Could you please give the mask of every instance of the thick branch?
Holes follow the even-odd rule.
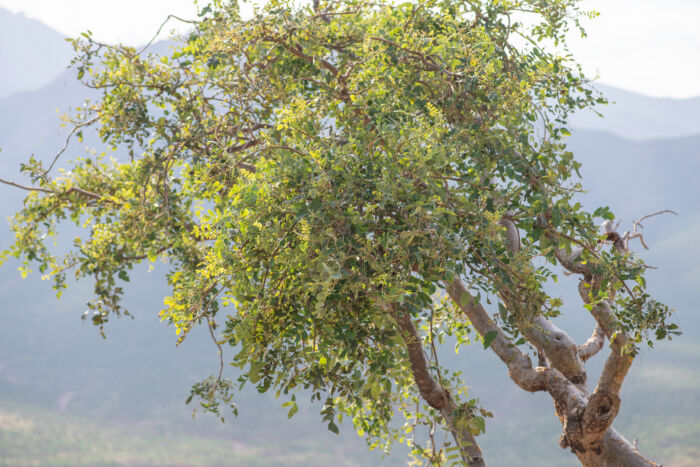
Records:
[[[533,370],[529,357],[513,346],[491,319],[481,305],[476,302],[458,279],[447,286],[448,293],[467,315],[478,332],[483,336],[493,331],[498,333],[491,344],[491,348],[508,367],[511,379],[522,388],[531,392],[544,390],[548,392],[554,400],[556,411],[564,428],[564,432],[561,442],[562,447],[571,447],[578,455],[596,451],[600,445],[602,437],[606,434],[619,410],[620,398],[613,385],[599,386],[591,397],[587,399],[584,391],[575,385],[555,368],[538,367]],[[591,462],[586,465],[597,465]]]
[[[659,464],[652,462],[641,454],[632,443],[628,441],[613,428],[609,428],[602,437],[599,445],[596,449],[581,450],[573,449],[581,464],[585,467],[615,466],[626,467],[659,467]]]
[[[430,406],[440,411],[460,450],[464,462],[471,467],[485,467],[483,456],[474,436],[470,432],[464,420],[459,420],[459,408],[444,388],[434,379],[430,373],[427,360],[424,353],[420,338],[409,314],[402,310],[395,310],[395,318],[403,336],[414,379],[422,397]]]
[[[408,356],[411,364],[411,368],[416,384],[423,399],[432,407],[439,410],[445,407],[449,396],[439,384],[434,379],[430,373],[428,363],[423,350],[421,340],[408,313],[398,310],[396,313],[396,321],[400,329],[404,339]]]
[[[659,464],[652,462],[637,451],[631,443],[630,443],[615,430],[611,427],[603,438],[604,465],[618,466],[651,467],[658,467]]]
[[[450,430],[456,443],[459,445],[461,457],[469,467],[485,467],[486,465],[482,452],[475,439],[464,420],[459,420],[458,416],[459,412],[459,408],[452,399],[449,399],[447,404],[441,411],[446,423]]]
[[[585,362],[586,361],[597,354],[603,347],[605,340],[605,334],[602,327],[597,324],[591,336],[586,342],[578,347],[578,353],[581,360]]]
[[[579,389],[585,393],[587,392],[586,384],[587,376],[582,360],[579,357],[579,353],[576,344],[567,333],[557,327],[548,319],[541,317],[537,317],[534,322],[534,326],[523,330],[524,336],[537,348],[543,351],[552,366],[558,370],[570,381],[576,385]]]
[[[560,403],[567,407],[574,405],[585,405],[585,400],[580,390],[556,369],[541,367],[533,368],[530,358],[509,340],[502,331],[491,319],[483,307],[466,289],[460,279],[454,279],[451,283],[445,283],[447,292],[452,299],[467,316],[474,327],[482,337],[496,333],[489,346],[507,366],[510,378],[523,389],[530,392],[547,391]]]
[[[593,306],[591,312],[601,330],[610,339],[611,351],[607,358],[597,386],[589,400],[583,422],[583,429],[585,433],[590,433],[595,441],[609,429],[620,408],[621,401],[619,393],[625,378],[633,362],[633,356],[627,352],[623,350],[628,339],[625,333],[621,332],[617,333],[615,320],[608,301],[604,301]],[[586,303],[590,301],[586,288],[583,281],[579,288],[582,297]]]
[[[536,317],[532,327],[522,329],[524,336],[539,350],[543,352],[549,360],[552,367],[556,368],[569,380],[579,387],[582,392],[587,393],[586,381],[587,377],[583,363],[578,356],[578,352],[575,342],[569,337],[567,333],[557,327],[548,319],[541,317]],[[513,221],[506,217],[511,213],[506,213],[505,217],[500,220],[500,224],[504,226],[508,249],[513,254],[517,253],[521,247],[519,231]],[[501,294],[504,298],[507,294]]]
[[[580,261],[583,253],[583,248],[578,248],[569,252],[565,249],[559,247],[560,235],[547,228],[545,224],[545,237],[553,243],[553,251],[555,256],[559,262],[565,269],[574,274],[581,274],[585,276],[592,274],[592,266],[590,262],[584,263]]]
[[[553,250],[556,258],[565,269],[572,273],[585,275],[589,275],[592,271],[590,263],[584,263],[580,262],[581,257],[583,252],[582,248],[575,249],[569,253],[564,249],[555,246]]]
[[[521,244],[519,232],[513,221],[505,217],[498,222],[506,228],[506,236],[507,244],[508,248],[511,253],[515,253],[520,250]]]
[[[633,361],[633,357],[629,352],[623,351],[628,339],[624,333],[615,333],[613,325],[614,318],[608,302],[603,302],[593,306],[592,313],[599,325],[603,328],[611,343],[611,352],[607,359],[600,377],[596,391],[602,390],[619,394],[624,379]]]
[[[579,243],[568,237],[564,236],[568,240],[576,243],[581,247],[569,252],[563,248],[559,248],[559,243],[563,235],[553,230],[545,219],[539,216],[537,223],[540,228],[544,229],[546,238],[553,243],[553,251],[556,258],[565,269],[572,273],[588,276],[592,275],[592,266],[590,262],[582,263],[580,260],[583,253],[583,244]]]
[[[553,368],[558,370],[571,381],[577,383],[579,391],[574,390],[556,378],[545,378],[544,386],[553,397],[557,413],[564,427],[564,432],[560,441],[562,447],[570,447],[585,466],[612,465],[648,466],[655,465],[638,453],[633,446],[617,433],[611,426],[619,410],[621,401],[619,394],[624,379],[634,358],[623,350],[628,338],[625,333],[618,332],[618,325],[607,301],[593,305],[591,312],[597,323],[595,331],[585,344],[577,347],[570,337],[543,317],[537,317],[532,328],[521,330],[527,339],[546,354]],[[573,273],[582,274],[584,278],[579,289],[582,297],[587,304],[591,301],[589,292],[596,291],[600,280],[595,276],[592,262],[581,263],[583,248],[570,252],[558,247],[559,235],[550,231],[546,235],[554,244],[554,254],[563,267]],[[583,362],[601,350],[606,336],[610,339],[612,348],[594,393],[586,399],[585,372]],[[516,253],[520,247],[516,226],[506,218],[500,221],[505,228],[509,251]],[[609,236],[613,235],[614,248],[627,247],[609,225],[604,225]],[[470,317],[479,315],[478,310],[468,310],[462,307]],[[541,367],[534,370],[541,372]],[[523,387],[514,377],[515,382]],[[475,323],[476,330],[481,331]]]

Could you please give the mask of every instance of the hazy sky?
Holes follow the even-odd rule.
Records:
[[[583,0],[584,7],[597,10],[602,14],[588,25],[589,36],[583,40],[573,39],[572,50],[590,76],[599,75],[602,82],[633,91],[656,96],[683,97],[700,96],[700,0]],[[187,18],[196,17],[196,8],[190,0],[0,0],[0,6],[15,12],[24,12],[27,16],[38,19],[66,35],[74,36],[87,29],[91,29],[97,39],[112,42],[120,41],[135,45],[147,42],[168,14],[175,14]],[[170,23],[166,30],[171,30],[178,23]]]

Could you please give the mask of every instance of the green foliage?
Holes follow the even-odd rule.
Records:
[[[372,446],[387,449],[392,439],[407,443],[436,463],[450,459],[450,451],[412,441],[417,429],[439,426],[440,414],[420,402],[403,341],[390,309],[399,304],[424,326],[423,335],[436,376],[457,400],[465,384],[440,366],[433,346],[449,334],[467,344],[469,324],[454,306],[439,306],[443,282],[460,276],[485,297],[508,291],[528,306],[501,308],[498,318],[503,329],[513,337],[537,315],[556,316],[562,301],[542,289],[553,271],[534,262],[541,255],[554,264],[554,247],[585,246],[584,261],[594,262],[617,289],[618,281],[638,279],[630,295],[619,299],[618,319],[641,337],[651,329],[659,338],[674,330],[664,324],[669,312],[645,295],[640,262],[619,254],[599,252],[594,216],[612,218],[607,208],[591,215],[570,200],[581,187],[571,179],[580,167],[564,144],[568,113],[600,101],[567,54],[550,50],[549,45],[563,46],[565,33],[581,16],[576,0],[459,1],[441,0],[393,5],[358,1],[323,2],[315,9],[274,0],[250,19],[242,19],[236,2],[206,5],[194,30],[169,57],[145,56],[132,48],[98,43],[88,34],[72,42],[78,54],[73,62],[87,85],[103,90],[102,99],[73,115],[75,125],[95,124],[104,143],[127,148],[131,159],[79,158],[56,176],[34,158],[22,167],[36,187],[14,219],[16,242],[7,252],[53,278],[57,291],[66,287],[67,272],[94,279],[95,298],[88,312],[100,327],[120,308],[121,284],[137,263],[162,260],[172,268],[168,278],[173,291],[160,315],[183,339],[195,325],[207,325],[218,346],[229,345],[236,353],[230,364],[238,370],[236,382],[287,397],[290,417],[296,412],[295,393],[303,389],[324,404],[321,416],[333,433],[345,414]],[[204,408],[220,414],[220,402],[232,406],[234,384],[219,375],[192,388]],[[46,243],[63,221],[73,222],[85,232],[63,256]],[[509,254],[500,220],[507,215],[526,235],[519,253]],[[484,430],[483,414],[472,400],[460,403],[460,416],[475,434]],[[406,426],[391,425],[397,409],[405,415]],[[566,241],[553,246],[548,235],[553,232]],[[486,334],[483,347],[488,347],[496,334]]]

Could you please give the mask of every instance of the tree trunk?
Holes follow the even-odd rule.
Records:
[[[633,445],[622,436],[613,428],[609,428],[603,436],[598,445],[591,447],[584,451],[580,451],[572,447],[572,450],[576,455],[581,463],[585,467],[646,467],[659,466],[659,464],[652,462],[646,458],[635,449]]]
[[[619,389],[633,358],[621,351],[625,336],[612,338],[611,349],[598,385],[593,394],[589,395],[585,385],[585,371],[581,370],[584,377],[579,378],[576,369],[580,363],[562,358],[567,355],[576,361],[582,353],[586,358],[598,347],[599,331],[594,332],[594,337],[575,352],[570,351],[569,337],[550,323],[541,323],[545,329],[549,328],[549,340],[542,340],[535,336],[531,338],[535,345],[541,344],[552,366],[533,366],[529,357],[512,344],[491,319],[481,304],[476,301],[458,279],[446,284],[447,292],[469,318],[471,323],[480,335],[485,337],[490,331],[497,334],[488,347],[507,365],[510,378],[520,387],[529,392],[545,391],[551,395],[554,401],[556,413],[565,429],[560,441],[561,448],[570,448],[584,467],[621,467],[658,466],[643,456],[623,437],[610,426],[620,407]],[[608,320],[610,316],[608,305],[604,303],[594,308],[594,316],[598,317],[599,324]],[[574,381],[567,378],[567,373]]]

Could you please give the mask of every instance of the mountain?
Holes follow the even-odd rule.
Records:
[[[48,84],[36,90],[19,92],[0,100],[0,171],[7,175],[16,173],[19,163],[34,154],[41,159],[48,159],[60,149],[68,133],[67,129],[61,127],[60,116],[81,105],[85,98],[96,96],[95,92],[81,85],[75,78],[76,74],[74,70],[64,70]],[[77,145],[73,149],[79,149]]]
[[[28,18],[21,13],[15,14],[5,9],[0,8],[0,62],[2,71],[0,75],[0,98],[22,91],[31,90],[38,88],[51,82],[66,68],[72,56],[72,47],[64,39],[62,35],[38,21]]]
[[[591,110],[580,111],[571,118],[571,125],[575,128],[609,132],[621,137],[636,141],[643,141],[691,136],[700,133],[700,97],[686,99],[658,98],[641,95],[606,85],[596,84],[595,86],[609,101],[609,105],[599,105],[594,109],[605,117],[603,119]]]

